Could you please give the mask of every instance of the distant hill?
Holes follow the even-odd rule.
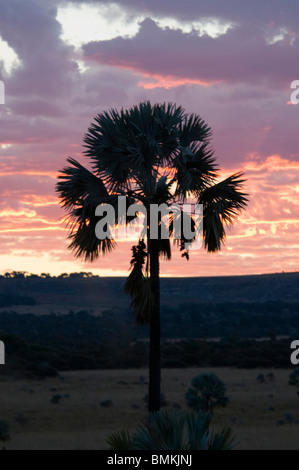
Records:
[[[41,306],[48,305],[54,313],[58,313],[55,309],[61,307],[62,311],[66,305],[69,308],[76,307],[96,310],[111,307],[123,307],[129,305],[129,301],[123,290],[123,285],[125,278],[114,278],[91,276],[87,273],[72,273],[74,274],[55,277],[47,276],[41,277],[33,275],[25,277],[20,274],[13,277],[0,276],[0,307],[2,307],[1,300],[9,296],[11,306],[13,295],[17,304],[22,305],[20,298],[27,298],[27,304],[34,301]],[[161,278],[161,304],[173,306],[183,303],[189,303],[200,304],[204,302],[261,303],[272,301],[280,301],[292,303],[299,302],[299,272],[293,273],[284,273],[260,275],[217,277]],[[50,313],[49,309],[39,313]]]
[[[103,278],[85,273],[77,273],[55,277],[47,276],[25,276],[22,272],[0,277],[0,338],[7,346],[7,357],[11,362],[10,369],[28,368],[41,375],[52,373],[53,369],[68,370],[72,368],[138,367],[146,365],[149,328],[137,326],[128,298],[123,291],[124,278]],[[161,316],[164,365],[175,367],[186,365],[200,366],[212,364],[233,365],[248,367],[275,365],[286,366],[290,364],[289,357],[290,339],[299,339],[299,272],[254,276],[205,277],[191,278],[161,278]],[[272,338],[266,345],[248,340],[248,338]],[[288,338],[284,343],[275,341],[280,335]],[[204,341],[219,338],[224,340],[218,343]]]
[[[162,333],[164,338],[205,338],[235,335],[242,337],[259,337],[275,335],[299,335],[299,273],[269,274],[268,275],[184,278],[161,278]],[[76,273],[58,277],[42,276],[25,276],[21,273],[16,273],[12,276],[0,277],[0,331],[24,335],[32,341],[35,335],[48,336],[46,320],[33,320],[35,316],[53,315],[58,316],[65,315],[84,314],[84,319],[76,317],[85,336],[94,336],[93,330],[97,330],[97,338],[103,340],[105,335],[111,338],[121,336],[125,333],[131,340],[148,337],[148,329],[135,326],[134,314],[130,311],[130,302],[123,290],[124,278],[103,278],[85,273]],[[75,320],[72,316],[72,326],[69,319],[61,320],[57,327],[62,335],[66,328],[73,329],[76,336]],[[23,318],[22,323],[18,322],[16,316],[12,322],[12,313],[17,314],[30,315],[30,321]],[[35,328],[30,327],[34,322]],[[52,321],[51,328],[55,326]]]

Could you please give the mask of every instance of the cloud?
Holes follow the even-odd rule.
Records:
[[[2,70],[2,74],[5,76],[9,76],[14,70],[22,65],[22,64],[19,58],[15,52],[9,45],[6,41],[3,40],[0,35],[0,70]]]
[[[25,2],[18,0],[2,0],[1,6],[0,29],[2,38],[12,47],[22,63],[22,67],[17,69],[9,81],[10,91],[15,95],[34,96],[39,95],[61,97],[66,95],[72,82],[75,78],[77,68],[74,61],[68,60],[73,50],[60,40],[60,24],[55,20],[56,12],[55,6],[50,6],[45,2],[38,2],[34,0],[29,0]]]
[[[256,26],[235,28],[215,39],[206,35],[199,37],[193,34],[186,34],[177,30],[160,28],[153,19],[146,19],[142,23],[138,34],[133,38],[128,39],[120,37],[107,41],[93,41],[83,47],[86,59],[95,61],[102,64],[131,69],[141,73],[196,80],[213,83],[221,82],[254,84],[266,82],[268,86],[282,87],[285,83],[290,81],[290,76],[296,76],[297,68],[296,64],[297,48],[287,40],[268,45],[263,32]]]
[[[261,23],[275,21],[279,22],[283,25],[291,26],[295,28],[298,24],[297,19],[298,19],[299,7],[297,3],[292,0],[271,0],[271,2],[262,2],[255,0],[248,2],[237,0],[228,0],[224,3],[223,0],[211,0],[207,2],[203,0],[187,0],[183,3],[179,0],[147,0],[126,0],[125,4],[125,8],[136,15],[141,13],[145,15],[164,18],[175,18],[179,20],[194,21],[203,18],[217,18],[226,21],[232,21],[243,24],[257,22]],[[110,3],[124,8],[124,2],[121,0],[113,0],[113,2],[100,2],[97,0],[74,0],[68,3],[75,5],[81,4],[92,5],[98,5]]]
[[[98,2],[94,5],[81,2],[77,4],[73,2],[62,3],[58,8],[56,17],[62,27],[61,38],[66,42],[75,46],[78,50],[84,44],[95,39],[100,40],[110,40],[118,36],[127,37],[134,37],[137,33],[139,29],[139,22],[143,19],[141,15],[129,13],[123,5],[112,2]]]

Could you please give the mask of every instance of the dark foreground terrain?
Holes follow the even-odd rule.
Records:
[[[105,449],[107,436],[112,432],[127,428],[132,431],[147,412],[144,398],[148,390],[148,328],[137,326],[127,298],[123,292],[124,279],[92,277],[88,272],[54,277],[45,274],[40,277],[14,273],[0,276],[0,340],[5,342],[6,364],[0,367],[1,400],[0,417],[9,424],[11,440],[5,444],[7,449]],[[191,379],[204,370],[216,373],[225,383],[229,400],[227,407],[215,410],[214,423],[216,427],[230,425],[237,438],[237,449],[299,449],[299,399],[296,386],[288,385],[289,375],[295,367],[290,361],[290,344],[293,339],[299,339],[299,273],[216,278],[161,279],[162,311],[162,389],[165,400],[164,406],[186,408],[184,395],[190,385]]]
[[[147,369],[133,370],[76,371],[63,373],[60,377],[43,380],[28,380],[0,379],[2,404],[0,417],[9,423],[11,440],[5,444],[7,449],[80,449],[107,449],[106,439],[112,432],[124,429],[134,430],[147,413],[144,397],[147,392]],[[237,439],[236,449],[282,449],[299,450],[299,398],[294,387],[288,385],[288,372],[284,370],[274,370],[268,369],[248,370],[229,368],[207,369],[214,372],[226,385],[229,402],[225,408],[215,408],[213,423],[216,429],[226,425],[231,426]],[[162,369],[162,388],[165,398],[165,406],[170,407],[174,406],[186,409],[184,395],[192,379],[204,370],[195,368],[187,369]],[[265,382],[261,383],[257,379],[262,373],[265,377]],[[58,402],[54,398],[57,394],[60,398]]]

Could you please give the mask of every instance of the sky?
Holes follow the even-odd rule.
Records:
[[[227,239],[220,253],[209,254],[203,249],[191,252],[190,261],[185,261],[175,250],[172,260],[161,264],[161,276],[206,276],[255,274],[299,271],[299,105],[292,102],[292,82],[299,79],[299,2],[295,0],[225,0],[184,0],[124,0],[120,1],[0,0],[0,79],[3,83],[5,103],[0,103],[0,272],[23,271],[56,275],[66,272],[87,271],[104,276],[124,275],[128,273],[132,242],[119,242],[115,252],[99,259],[92,264],[77,260],[69,250],[64,215],[55,192],[57,177],[68,156],[76,158],[84,165],[89,165],[82,153],[84,135],[96,115],[111,108],[126,108],[146,100],[157,102],[174,102],[184,107],[187,112],[199,114],[213,130],[212,144],[220,170],[220,180],[239,170],[244,172],[250,202],[233,227],[227,230]]]

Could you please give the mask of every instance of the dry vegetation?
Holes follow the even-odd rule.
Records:
[[[64,372],[61,378],[49,379],[41,381],[1,379],[2,398],[0,417],[8,422],[10,426],[11,441],[6,444],[7,449],[106,449],[105,439],[111,432],[126,428],[133,430],[146,413],[146,405],[143,398],[147,392],[147,370],[102,370],[86,372]],[[239,370],[230,368],[212,369],[225,382],[230,402],[226,408],[215,410],[214,426],[230,424],[238,440],[237,449],[299,449],[299,398],[296,394],[296,389],[288,384],[289,370]],[[191,379],[204,370],[191,369],[163,369],[162,374],[163,379],[162,388],[169,407],[176,403],[185,408],[184,394],[189,386]],[[268,380],[264,383],[258,383],[256,379],[259,374],[268,375],[271,371],[274,375],[274,381]],[[51,398],[59,393],[62,397],[58,404],[50,403]],[[112,406],[104,407],[99,403],[111,399]]]

